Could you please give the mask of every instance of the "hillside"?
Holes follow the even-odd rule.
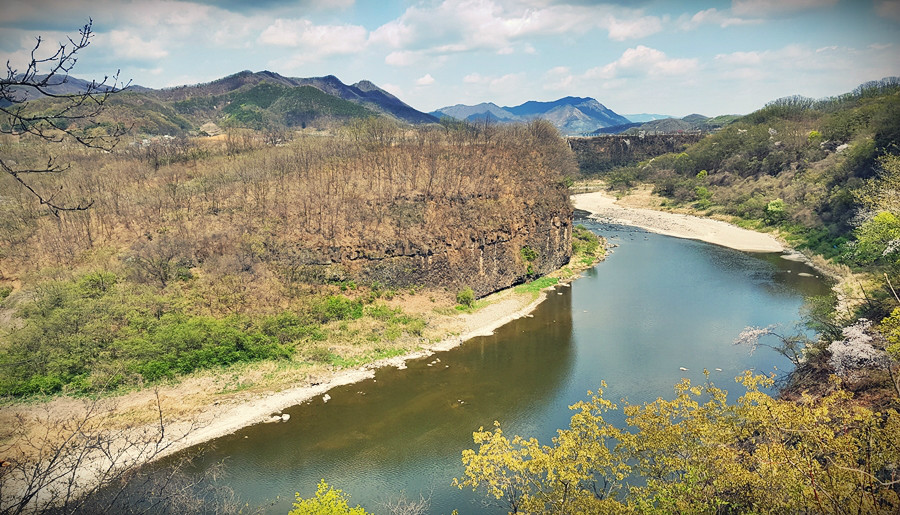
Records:
[[[307,86],[312,87],[326,94],[352,103],[374,112],[383,114],[404,122],[415,124],[438,122],[437,118],[416,110],[404,103],[399,99],[368,81],[361,81],[352,85],[346,85],[336,77],[332,76],[305,78],[295,78],[285,77],[273,72],[267,71],[257,72],[243,71],[233,75],[207,83],[153,91],[153,94],[166,101],[190,101],[212,96],[221,96],[265,82],[288,88]]]
[[[207,83],[159,90],[133,86],[113,96],[103,112],[82,123],[85,130],[114,126],[130,127],[134,134],[174,136],[198,132],[203,124],[212,123],[225,127],[264,129],[302,128],[308,126],[331,127],[355,118],[383,116],[405,123],[417,124],[438,122],[436,118],[416,110],[366,80],[349,86],[332,76],[313,78],[289,78],[267,71],[256,73],[245,71]],[[91,83],[70,76],[66,81],[47,89],[52,94],[73,94],[83,92]],[[43,97],[30,90],[29,109],[39,110],[52,108],[59,100]]]
[[[711,118],[698,114],[692,114],[681,118],[664,117],[654,118],[642,122],[638,122],[602,128],[592,132],[590,135],[619,134],[633,136],[638,136],[642,134],[662,135],[689,132],[710,132],[718,130],[741,117],[736,115],[722,115]]]
[[[896,286],[900,280],[900,159],[900,79],[892,77],[862,85],[852,92],[820,101],[796,96],[779,99],[682,149],[635,164],[603,170],[598,174],[610,187],[624,192],[641,182],[652,184],[654,193],[664,198],[660,207],[727,219],[746,227],[776,232],[793,246],[829,260],[823,267],[850,278],[842,283],[839,296],[812,300],[806,322],[819,334],[819,340],[789,343],[804,350],[805,360],[792,377],[793,382],[786,395],[798,394],[804,389],[825,390],[829,373],[834,373],[829,345],[849,335],[843,329],[854,325],[860,317],[874,322],[866,334],[884,358],[845,381],[845,386],[868,403],[879,404],[900,388],[889,372],[896,364],[900,334],[896,329],[900,315]],[[577,152],[582,163],[615,157],[606,148],[586,146]]]
[[[90,209],[51,215],[7,174],[0,176],[0,252],[2,256],[0,312],[6,321],[0,336],[0,366],[19,362],[0,378],[0,395],[94,391],[108,387],[143,384],[201,369],[247,361],[287,360],[301,370],[309,363],[357,363],[412,350],[427,327],[422,319],[374,303],[381,297],[425,290],[441,298],[469,289],[473,299],[565,266],[572,252],[572,211],[563,175],[576,173],[572,153],[547,122],[505,127],[485,139],[475,126],[402,128],[383,118],[354,119],[330,136],[298,136],[292,141],[274,142],[264,132],[244,131],[221,138],[165,138],[107,153],[50,145],[31,137],[4,140],[7,155],[21,165],[44,162],[49,152],[70,166],[65,173],[37,176],[31,184],[42,191],[55,191],[60,204],[92,203]],[[222,112],[245,122],[281,103],[302,103],[314,88],[261,83],[236,92]]]
[[[468,121],[489,121],[503,123],[525,122],[536,119],[549,120],[564,135],[577,135],[591,132],[600,128],[630,123],[627,119],[615,113],[592,98],[565,97],[555,101],[547,102],[529,101],[517,106],[499,107],[492,103],[484,103],[471,106],[461,104],[445,107],[430,113],[437,117],[446,117]]]

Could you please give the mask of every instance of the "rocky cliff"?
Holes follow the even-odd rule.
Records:
[[[446,288],[454,292],[470,286],[479,297],[548,273],[568,263],[571,255],[572,220],[573,212],[564,188],[552,186],[540,202],[511,198],[501,201],[497,213],[504,216],[475,222],[472,218],[484,216],[484,199],[476,195],[452,200],[413,198],[401,203],[418,210],[416,223],[406,224],[394,219],[390,238],[385,237],[386,232],[373,226],[369,234],[345,232],[344,236],[316,245],[309,237],[286,248],[282,243],[272,259],[273,265],[296,269],[305,281],[353,280],[364,283],[377,283],[391,287],[425,286]]]
[[[470,286],[479,297],[550,272],[568,263],[571,256],[572,209],[564,202],[550,210],[523,209],[515,216],[511,216],[507,226],[499,230],[483,231],[462,227],[445,231],[423,246],[399,245],[386,249],[382,255],[375,254],[361,255],[353,259],[340,261],[347,264],[366,280],[399,286],[428,285],[442,286],[455,290]]]

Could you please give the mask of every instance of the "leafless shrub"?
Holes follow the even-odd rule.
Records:
[[[102,400],[86,400],[79,414],[68,418],[55,417],[49,409],[33,421],[18,415],[15,426],[5,429],[0,447],[2,462],[0,469],[0,514],[41,513],[132,513],[145,512],[165,507],[189,507],[203,501],[205,493],[195,487],[202,479],[191,479],[180,473],[185,462],[176,462],[174,466],[152,470],[141,466],[164,455],[196,428],[192,425],[179,434],[172,434],[167,426],[158,394],[154,406],[157,423],[145,426],[137,424],[113,425],[112,420],[116,404]],[[225,490],[218,489],[222,511],[228,511],[232,499]],[[221,469],[213,468],[209,472],[216,475]]]
[[[190,269],[194,264],[194,259],[192,245],[185,237],[166,233],[155,236],[148,233],[132,245],[132,250],[126,261],[138,282],[158,282],[163,288],[173,279],[183,279],[190,278]]]

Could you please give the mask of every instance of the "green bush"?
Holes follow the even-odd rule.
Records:
[[[53,281],[37,286],[34,300],[23,305],[18,314],[24,324],[0,339],[0,366],[6,372],[0,376],[0,395],[24,396],[38,393],[89,392],[141,381],[155,381],[200,369],[222,366],[244,361],[286,358],[292,354],[293,346],[287,343],[307,336],[315,338],[315,331],[293,314],[287,313],[254,321],[246,317],[233,316],[220,319],[188,314],[173,306],[174,301],[141,289],[121,290],[112,274],[90,273],[70,281]]]
[[[520,253],[524,261],[528,262],[532,262],[537,259],[538,255],[537,251],[528,246],[525,246],[520,249]]]
[[[327,298],[315,306],[313,312],[318,322],[325,323],[332,321],[359,319],[363,317],[363,304],[360,300],[355,300],[339,295],[334,295]]]
[[[765,219],[767,224],[774,225],[784,220],[786,216],[785,207],[785,202],[781,199],[776,199],[767,203],[765,210]]]
[[[456,300],[458,304],[467,307],[473,307],[475,300],[475,295],[473,290],[469,287],[459,291],[456,296]]]
[[[600,244],[599,239],[596,235],[582,225],[578,225],[574,227],[572,234],[572,252],[576,255],[581,255],[594,256]]]

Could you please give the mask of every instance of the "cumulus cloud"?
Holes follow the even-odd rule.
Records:
[[[582,94],[593,91],[598,95],[603,91],[616,91],[618,96],[622,97],[648,95],[660,100],[671,91],[681,88],[688,87],[696,82],[696,73],[702,68],[697,58],[672,58],[659,50],[640,45],[626,50],[618,59],[605,65],[588,69],[581,73],[573,72],[569,67],[559,66],[551,68],[545,72],[542,78],[543,89],[564,94]],[[660,81],[665,81],[667,88],[659,89]]]
[[[742,16],[762,16],[762,17],[783,15],[813,9],[834,6],[838,0],[732,0],[732,12],[737,15]]]
[[[291,20],[277,19],[262,32],[259,37],[259,43],[277,46],[298,47],[314,51],[320,55],[343,54],[358,52],[365,47],[368,33],[364,27],[353,25],[316,25],[305,19],[297,19]]]
[[[434,83],[435,79],[429,74],[426,74],[415,81],[416,86],[428,86]]]
[[[611,16],[606,19],[605,26],[609,33],[609,38],[618,41],[642,38],[656,33],[662,31],[662,23],[660,18],[652,16],[648,16],[626,20]]]
[[[696,71],[700,65],[696,58],[669,58],[663,51],[641,45],[627,49],[620,58],[613,62],[601,67],[594,68],[588,71],[589,76],[600,78],[629,77],[648,76],[652,77],[684,75]]]

